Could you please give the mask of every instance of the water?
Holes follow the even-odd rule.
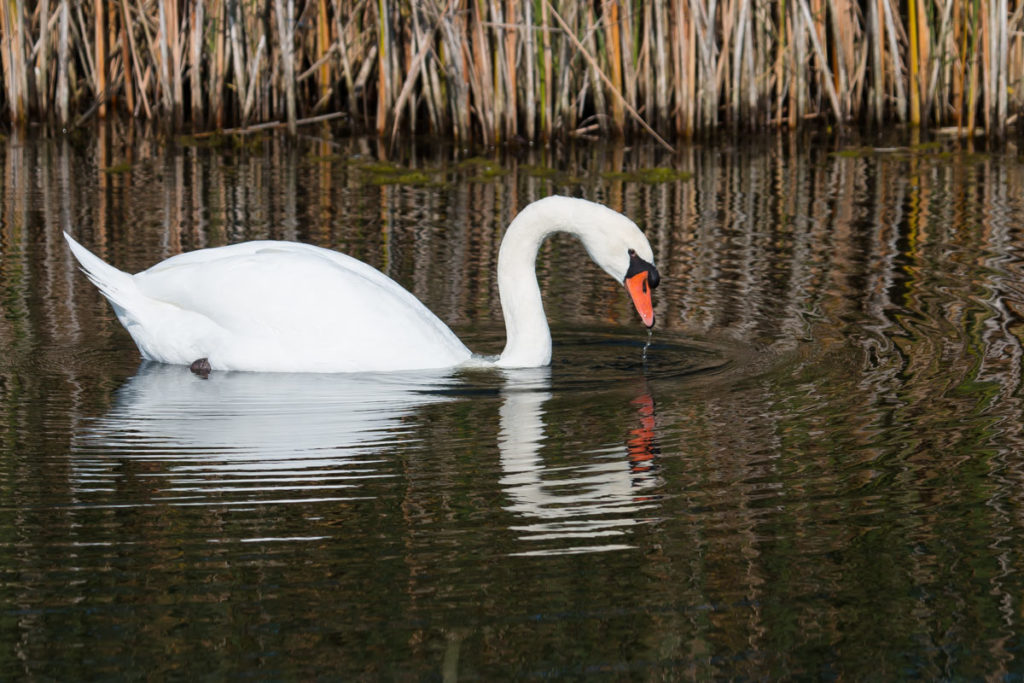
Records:
[[[653,148],[584,147],[456,162],[448,152],[413,150],[388,167],[365,142],[304,140],[292,148],[273,138],[249,146],[171,145],[104,130],[96,139],[50,142],[6,140],[0,156],[0,678],[228,677],[373,679],[614,678],[1022,678],[1022,367],[1024,169],[1013,152],[965,153],[948,144],[879,151],[823,140],[773,140],[760,146],[691,148],[672,158]],[[541,250],[538,268],[556,346],[551,368],[339,376],[212,373],[206,381],[182,368],[143,364],[104,300],[77,270],[60,234],[66,229],[122,269],[139,270],[179,251],[254,238],[297,239],[347,251],[396,277],[481,353],[499,353],[504,339],[494,269],[501,232],[519,206],[552,192],[578,193],[625,211],[649,234],[663,282],[655,293],[657,325],[650,339],[624,295],[571,239],[554,239]],[[645,185],[620,172],[657,165],[692,171],[691,179]]]

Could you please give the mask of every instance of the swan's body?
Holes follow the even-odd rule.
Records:
[[[133,276],[111,267],[65,234],[83,269],[108,300],[145,358],[166,363],[187,365],[204,358],[213,370],[308,372],[348,372],[439,368],[460,365],[473,355],[449,328],[408,291],[374,268],[342,253],[294,242],[258,241],[195,251],[175,256]],[[626,281],[646,324],[653,325],[649,288],[658,285],[649,243],[633,222],[611,209],[580,199],[549,197],[525,207],[510,225],[499,251],[498,284],[509,341],[496,364],[506,367],[542,366],[550,363],[551,341],[534,269],[537,250],[547,235],[558,230],[578,235],[593,259],[620,282]]]

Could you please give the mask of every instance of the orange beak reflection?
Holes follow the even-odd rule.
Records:
[[[625,278],[625,285],[640,316],[645,325],[649,328],[654,325],[655,319],[653,308],[652,289],[649,280],[649,272],[645,270]]]

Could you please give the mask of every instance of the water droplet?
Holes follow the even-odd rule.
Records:
[[[643,348],[642,355],[642,363],[646,369],[647,361],[647,352],[652,343],[653,329],[648,327],[648,338]]]

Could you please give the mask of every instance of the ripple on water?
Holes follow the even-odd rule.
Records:
[[[564,330],[554,335],[551,365],[539,368],[497,368],[494,364],[499,355],[477,355],[468,363],[455,369],[441,382],[418,386],[419,391],[455,396],[493,396],[508,388],[562,391],[577,390],[589,391],[611,389],[644,380],[686,380],[726,376],[731,378],[751,371],[754,361],[763,359],[763,355],[746,346],[729,341],[676,336],[670,337],[657,333],[649,340],[633,328],[612,331],[584,329]],[[479,334],[462,332],[461,336],[470,348],[501,348],[494,333]],[[403,373],[379,374],[381,381],[398,382],[407,381]]]
[[[598,332],[586,330],[556,333],[551,367],[513,370],[462,370],[465,382],[447,390],[463,397],[499,399],[497,441],[502,507],[510,516],[509,527],[516,540],[506,551],[513,556],[548,556],[612,552],[635,548],[638,529],[660,520],[662,491],[659,437],[653,386],[660,383],[671,394],[695,383],[729,381],[749,367],[754,354],[743,348],[708,341],[657,336],[644,357],[645,340],[633,331]]]
[[[266,505],[340,503],[402,497],[403,487],[413,485],[427,495],[447,494],[459,475],[450,469],[459,451],[468,450],[479,471],[492,473],[509,529],[518,540],[507,554],[526,555],[613,551],[631,547],[632,530],[656,518],[661,480],[656,459],[655,414],[649,383],[699,380],[729,376],[746,366],[745,350],[698,340],[655,337],[644,360],[644,339],[634,334],[582,331],[557,335],[552,367],[515,370],[472,368],[442,371],[329,375],[270,373],[214,373],[204,380],[183,367],[146,363],[116,391],[114,403],[105,415],[84,420],[74,437],[72,482],[80,505],[102,508],[152,506],[249,508]],[[604,411],[636,422],[624,439],[612,422],[593,430],[575,428],[584,417]],[[371,503],[385,509],[391,502]]]
[[[615,333],[598,334],[582,332],[556,337],[552,364],[552,383],[558,389],[597,389],[634,381],[639,378],[647,380],[676,380],[695,379],[742,372],[749,363],[753,354],[749,349],[735,344],[656,334],[649,340],[635,334]]]

